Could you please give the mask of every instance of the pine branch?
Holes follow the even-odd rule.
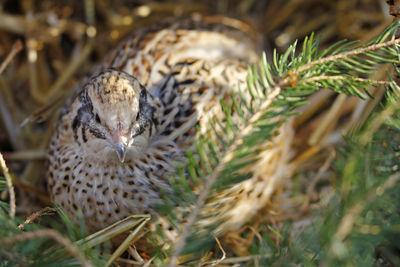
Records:
[[[302,82],[305,83],[309,83],[316,82],[324,80],[343,80],[341,81],[348,80],[353,80],[354,82],[358,82],[370,84],[375,85],[389,85],[390,83],[389,81],[375,80],[368,79],[357,77],[349,77],[338,75],[334,76],[323,75],[319,76],[315,76],[310,78],[303,79]]]
[[[53,266],[58,263],[61,265],[68,264],[76,264],[77,260],[84,266],[94,266],[83,253],[89,255],[99,263],[98,256],[93,255],[94,250],[90,251],[82,246],[78,248],[66,237],[61,234],[61,230],[54,230],[60,228],[55,226],[54,229],[40,229],[43,228],[34,222],[41,216],[52,214],[53,209],[46,208],[29,216],[23,223],[18,217],[15,217],[15,195],[10,175],[1,153],[0,154],[0,162],[5,178],[0,180],[0,191],[8,190],[10,197],[10,208],[4,202],[0,201],[0,205],[8,212],[6,213],[0,209],[0,246],[1,250],[0,257],[1,266],[13,266],[16,264],[22,265],[35,264],[42,266]],[[72,232],[78,232],[71,223],[67,227],[70,238],[73,237]],[[59,248],[52,243],[42,239],[46,237],[51,239],[63,247]]]
[[[305,65],[294,72],[297,74],[299,74],[308,70],[312,68],[317,65],[323,65],[332,62],[336,62],[342,59],[346,59],[356,55],[365,54],[365,53],[375,51],[384,48],[396,45],[400,43],[400,38],[378,44],[375,44],[368,46],[360,48],[334,55],[322,58]]]
[[[368,204],[372,202],[378,195],[382,195],[386,191],[394,187],[400,180],[400,172],[392,175],[377,189],[373,188],[370,193],[369,191],[362,200],[355,203],[343,217],[341,220],[337,230],[332,239],[332,242],[329,250],[335,253],[335,243],[339,242],[343,242],[353,229],[355,221],[360,215]]]
[[[221,101],[221,109],[226,111],[233,108],[237,115],[233,115],[228,112],[224,112],[224,117],[214,119],[210,125],[210,136],[200,136],[194,149],[198,154],[194,155],[188,154],[191,158],[184,168],[180,167],[177,178],[171,181],[174,185],[174,203],[185,203],[186,207],[193,207],[175,245],[169,265],[174,266],[178,261],[178,256],[190,246],[185,245],[203,216],[204,210],[212,196],[220,194],[224,190],[251,177],[251,165],[257,161],[258,148],[267,142],[273,136],[273,132],[293,114],[294,108],[305,104],[305,97],[322,88],[327,88],[342,93],[365,97],[359,89],[366,90],[367,85],[380,85],[391,86],[391,82],[369,79],[361,76],[371,73],[380,64],[399,62],[399,52],[397,48],[400,40],[393,37],[400,23],[393,23],[368,45],[348,50],[355,42],[340,42],[321,52],[318,51],[318,42],[313,40],[313,35],[305,39],[302,50],[297,54],[296,48],[297,42],[291,46],[282,56],[274,52],[272,65],[268,63],[264,54],[258,68],[249,68],[248,85],[247,91],[232,94],[232,102]],[[192,181],[202,189],[193,193],[187,181]],[[172,225],[180,225],[176,220],[182,220],[180,216],[170,216]],[[164,210],[172,210],[175,204],[171,203],[164,206]],[[197,244],[202,244],[201,239],[193,238]],[[250,95],[251,102],[247,101],[246,95]],[[245,165],[248,173],[242,173]],[[200,163],[194,157],[201,158]],[[211,140],[206,143],[200,140]],[[212,215],[218,218],[218,213]],[[181,202],[178,197],[182,196]],[[218,223],[218,219],[213,222]]]
[[[216,181],[220,174],[225,168],[228,163],[232,160],[234,156],[234,152],[238,149],[239,146],[243,145],[243,141],[246,136],[249,135],[255,126],[254,123],[257,122],[264,113],[265,110],[271,105],[273,101],[279,94],[281,90],[281,87],[277,85],[267,97],[267,99],[262,103],[258,109],[250,118],[246,126],[232,144],[228,147],[226,152],[215,170],[209,174],[204,187],[201,192],[198,198],[194,208],[189,217],[188,221],[184,227],[182,232],[175,246],[169,266],[173,266],[177,265],[178,258],[186,242],[186,238],[188,237],[190,229],[195,222],[201,210],[205,203],[208,196],[213,185]]]
[[[51,238],[60,244],[70,253],[82,263],[82,266],[89,267],[93,267],[93,265],[88,261],[77,247],[66,238],[61,235],[58,231],[51,229],[45,229],[29,232],[25,232],[15,236],[9,237],[4,238],[0,239],[0,246],[2,246],[19,242],[23,242],[27,240],[38,239],[38,238],[47,237]]]
[[[302,265],[306,263],[344,266],[356,263],[360,265],[390,265],[397,266],[400,262],[400,258],[396,251],[400,245],[398,227],[400,220],[400,213],[398,209],[400,186],[400,176],[398,171],[400,160],[398,156],[400,135],[391,124],[393,120],[398,122],[399,118],[396,114],[400,113],[398,86],[392,83],[387,94],[388,103],[380,110],[375,112],[361,132],[353,134],[347,137],[347,146],[339,150],[339,157],[335,161],[335,168],[338,176],[334,183],[330,200],[321,205],[320,209],[314,211],[310,218],[311,223],[293,237],[293,232],[289,234],[291,243],[287,254],[281,255],[276,264],[280,261],[296,263]]]

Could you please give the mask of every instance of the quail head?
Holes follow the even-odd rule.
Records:
[[[120,162],[123,163],[126,157],[130,159],[141,155],[146,147],[149,139],[154,131],[156,120],[154,116],[155,110],[151,95],[149,95],[144,87],[132,76],[123,72],[113,69],[108,69],[89,81],[79,96],[74,102],[72,107],[77,109],[76,115],[73,120],[71,125],[74,135],[75,141],[80,145],[86,156],[86,160],[112,162],[116,160],[115,154]]]

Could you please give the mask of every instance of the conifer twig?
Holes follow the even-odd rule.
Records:
[[[381,126],[396,110],[400,108],[400,102],[398,102],[395,104],[390,105],[383,110],[375,119],[373,124],[371,125],[370,130],[366,132],[361,136],[360,141],[361,145],[365,145],[368,143],[372,136]]]
[[[0,152],[0,165],[6,180],[10,198],[10,212],[9,210],[10,217],[14,218],[15,217],[16,207],[16,202],[15,193],[13,185],[11,176],[2,154]]]
[[[327,75],[319,75],[321,76],[316,76],[308,78],[302,80],[300,81],[304,83],[311,82],[315,82],[323,80],[350,80],[358,82],[362,82],[380,85],[388,85],[391,83],[388,81],[376,80],[368,79],[357,77],[351,77],[340,75],[331,75],[333,76]]]
[[[229,147],[224,156],[219,163],[212,173],[210,173],[206,179],[206,183],[199,196],[193,210],[189,216],[187,222],[182,231],[175,246],[169,265],[170,266],[176,266],[178,262],[178,258],[185,245],[191,226],[195,223],[196,219],[205,203],[208,195],[213,185],[216,181],[219,175],[224,169],[227,163],[234,157],[234,153],[239,146],[243,144],[244,138],[253,130],[254,126],[254,122],[258,121],[263,114],[264,111],[272,104],[274,99],[280,94],[282,86],[288,83],[288,78],[282,80],[279,84],[275,85],[271,92],[269,94],[249,120],[246,127],[242,130],[235,140]]]
[[[395,173],[388,178],[382,185],[375,188],[369,193],[366,196],[363,200],[359,201],[349,209],[349,211],[343,217],[333,238],[333,242],[330,249],[334,254],[336,251],[335,249],[337,242],[342,242],[348,235],[353,227],[358,215],[363,211],[365,206],[371,202],[376,197],[383,194],[387,190],[391,188],[400,181],[400,173]]]
[[[168,266],[176,266],[179,256],[183,251],[192,228],[206,203],[209,196],[220,175],[235,158],[238,150],[252,134],[256,122],[260,120],[272,103],[277,103],[277,106],[288,105],[288,112],[292,106],[285,101],[287,96],[289,101],[300,99],[304,100],[304,97],[321,88],[326,87],[332,90],[353,95],[363,96],[358,88],[364,89],[368,85],[390,85],[389,82],[358,77],[360,75],[369,73],[379,64],[398,62],[398,47],[390,49],[384,48],[400,45],[400,38],[388,41],[384,41],[388,35],[385,35],[376,40],[376,44],[369,45],[343,52],[351,43],[339,47],[335,52],[331,52],[331,56],[323,56],[329,53],[329,48],[322,53],[318,53],[318,44],[312,43],[312,37],[306,42],[300,55],[296,57],[296,44],[292,45],[283,55],[274,54],[273,64],[268,64],[264,57],[260,68],[249,69],[248,86],[253,98],[260,96],[256,92],[267,92],[266,96],[256,108],[255,113],[251,109],[249,118],[244,118],[245,124],[236,127],[233,141],[224,142],[223,151],[218,154],[217,164],[201,173],[206,175],[203,187],[199,192],[191,211],[175,243]],[[275,101],[285,88],[289,88],[279,101]],[[193,167],[200,172],[201,167]],[[276,117],[284,113],[276,113]],[[347,75],[348,71],[353,75]],[[363,56],[368,57],[365,61]]]
[[[377,44],[373,44],[365,47],[360,48],[330,56],[324,57],[304,65],[295,71],[295,74],[301,73],[305,71],[310,69],[316,65],[320,65],[346,58],[357,55],[362,54],[366,52],[373,51],[383,48],[395,45],[400,43],[400,38],[399,38],[392,40]]]
[[[69,240],[63,236],[55,230],[51,229],[44,229],[40,230],[31,232],[25,232],[21,234],[14,236],[4,238],[0,239],[0,245],[14,244],[15,243],[38,238],[47,237],[51,238],[63,246],[64,246],[67,251],[81,262],[82,266],[89,267],[93,267],[93,265],[89,262],[75,245]]]

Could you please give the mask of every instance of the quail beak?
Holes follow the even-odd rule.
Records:
[[[122,163],[123,163],[125,159],[127,146],[125,144],[121,143],[117,143],[115,146],[115,149],[117,153],[119,161]]]

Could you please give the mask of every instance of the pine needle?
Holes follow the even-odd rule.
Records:
[[[195,206],[188,219],[188,221],[184,227],[175,246],[169,265],[170,267],[175,266],[178,262],[178,258],[183,249],[186,242],[186,239],[190,233],[190,229],[195,222],[201,210],[205,203],[211,189],[213,185],[216,181],[220,174],[225,168],[227,163],[234,157],[234,153],[239,146],[243,144],[244,138],[251,132],[254,127],[254,123],[264,114],[263,112],[271,105],[274,99],[278,96],[281,91],[281,87],[278,84],[267,97],[260,106],[257,112],[251,117],[247,126],[241,131],[240,135],[236,138],[234,143],[229,147],[225,155],[220,162],[215,170],[207,177],[205,185],[198,198]]]
[[[89,267],[94,267],[85,257],[80,251],[78,247],[76,246],[69,240],[63,236],[57,231],[52,229],[44,229],[42,230],[33,231],[29,232],[25,232],[21,234],[13,236],[0,239],[0,246],[17,243],[18,242],[46,237],[50,238],[54,240],[63,246],[70,253],[82,263],[82,266]]]

